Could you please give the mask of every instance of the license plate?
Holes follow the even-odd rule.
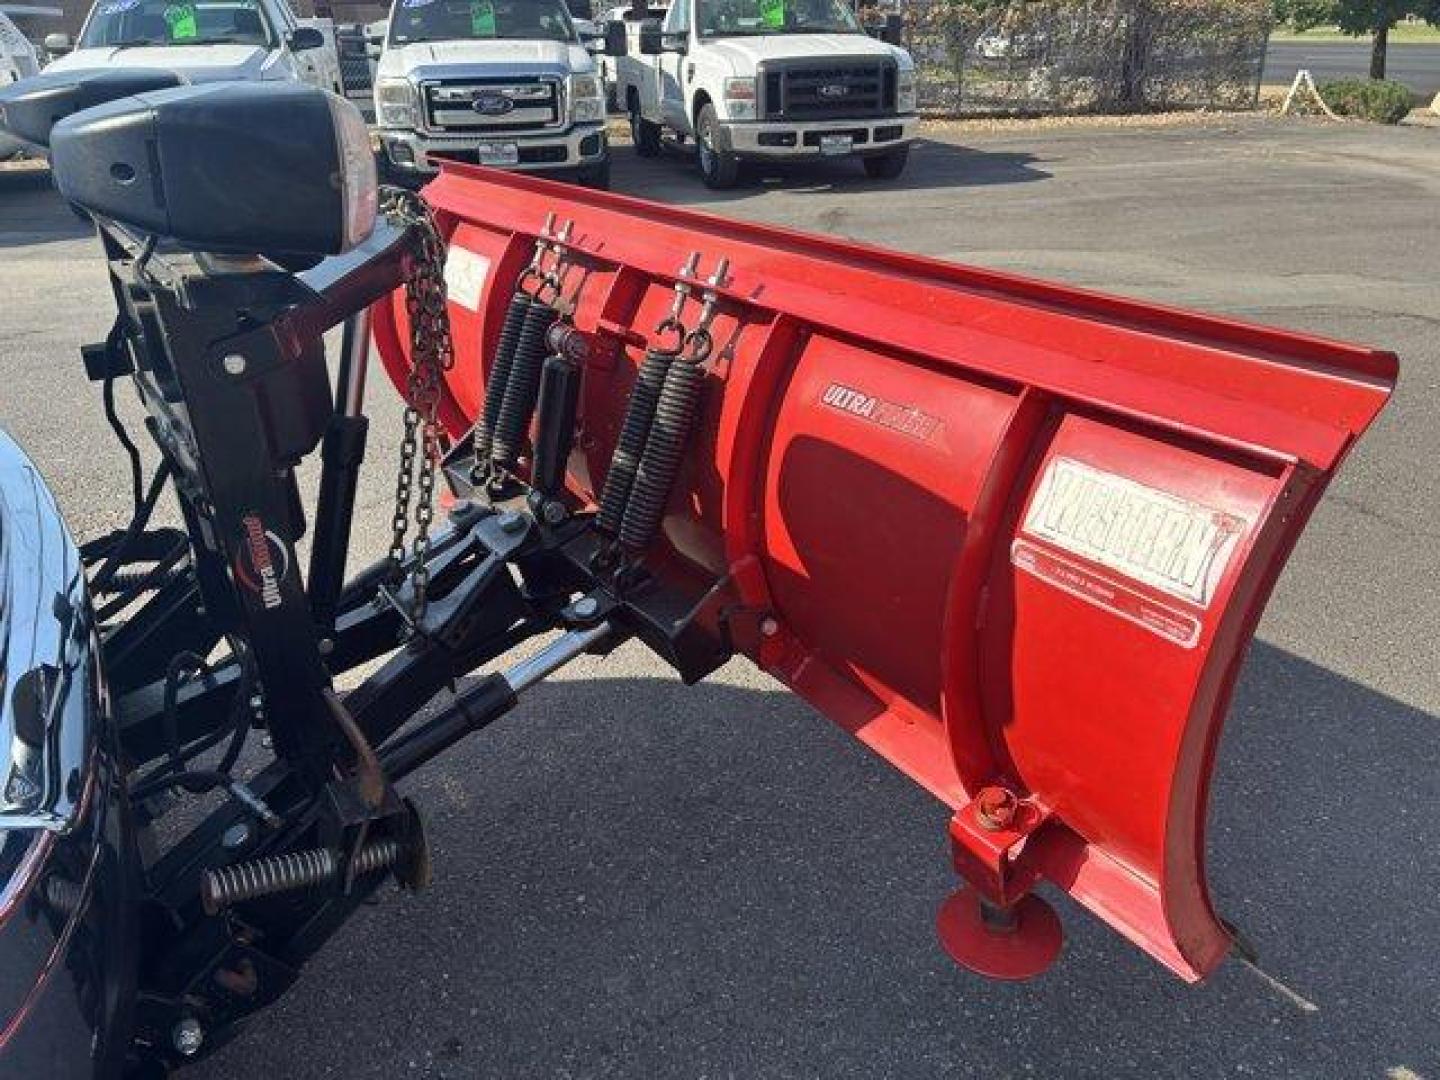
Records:
[[[481,143],[478,148],[478,162],[482,165],[501,167],[518,165],[518,146],[514,143]]]
[[[823,135],[820,140],[820,150],[822,154],[836,156],[851,153],[853,146],[853,137],[849,135]]]

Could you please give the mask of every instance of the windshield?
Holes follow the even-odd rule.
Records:
[[[568,10],[560,0],[397,0],[390,22],[389,43],[399,45],[428,41],[481,40],[544,40],[572,42],[578,41]]]
[[[844,0],[697,0],[698,33],[702,37],[741,36],[807,33],[860,33],[861,29],[853,11]]]
[[[233,0],[211,3],[182,0],[102,0],[96,5],[79,41],[79,48],[187,45],[233,43],[270,47],[274,37],[264,13],[254,0]]]

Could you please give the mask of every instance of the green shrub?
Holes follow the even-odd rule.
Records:
[[[1326,82],[1319,87],[1320,96],[1336,114],[1394,125],[1407,116],[1412,107],[1412,94],[1404,85],[1395,81],[1352,78]]]

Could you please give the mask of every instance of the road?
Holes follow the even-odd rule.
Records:
[[[1309,69],[1317,81],[1348,77],[1368,77],[1371,51],[1369,39],[1353,42],[1270,42],[1263,79],[1266,84],[1289,85],[1299,69]],[[1440,43],[1391,43],[1387,55],[1387,78],[1401,82],[1417,94],[1429,98],[1440,92]]]
[[[1270,969],[1320,1006],[1302,1015],[1236,963],[1200,987],[1185,987],[1084,913],[1062,904],[1069,940],[1061,964],[1032,984],[989,983],[958,970],[938,951],[930,925],[951,880],[941,806],[743,663],[687,690],[638,647],[566,672],[505,721],[441,760],[409,789],[428,813],[438,869],[432,889],[364,911],[304,974],[296,990],[232,1045],[188,1075],[197,1080],[596,1077],[1290,1077],[1381,1080],[1440,1075],[1440,814],[1440,682],[1437,678],[1440,416],[1439,139],[1433,131],[1278,122],[1245,116],[1198,127],[1012,131],[923,144],[901,184],[878,188],[847,163],[710,195],[676,157],[647,165],[621,151],[616,184],[631,193],[1394,347],[1405,364],[1398,396],[1324,501],[1278,589],[1245,667],[1215,780],[1210,869],[1220,910],[1255,939]],[[107,329],[109,297],[89,240],[45,189],[0,187],[0,420],[37,456],[81,535],[122,523],[128,484],[74,350]],[[380,553],[397,417],[395,394],[377,382],[370,394],[376,429],[356,539],[363,553]]]

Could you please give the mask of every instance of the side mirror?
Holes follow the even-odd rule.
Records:
[[[365,121],[356,107],[342,98],[302,83],[224,82],[139,94],[77,113],[56,125],[50,141],[53,182],[65,199],[103,218],[207,252],[267,255],[271,257],[332,255],[349,251],[370,236],[377,218],[376,166]]]
[[[312,27],[298,27],[289,34],[288,45],[292,52],[308,51],[325,47],[326,43],[325,37],[321,31]]]
[[[641,54],[649,56],[659,56],[665,51],[661,26],[658,20],[645,20],[640,24],[639,33],[639,47]]]
[[[881,41],[891,45],[900,46],[903,42],[905,25],[903,15],[892,13],[886,15],[884,23],[879,36]]]
[[[626,25],[620,21],[611,21],[605,25],[604,34],[604,54],[611,57],[625,57],[628,53],[628,37]]]
[[[43,42],[45,51],[52,56],[63,56],[73,51],[73,42],[68,34],[58,32],[49,34],[45,37]]]
[[[154,69],[120,69],[111,71],[44,73],[11,85],[0,91],[0,129],[30,144],[41,147],[49,146],[52,130],[58,122],[77,112],[133,95],[185,85],[185,80],[176,73]]]

